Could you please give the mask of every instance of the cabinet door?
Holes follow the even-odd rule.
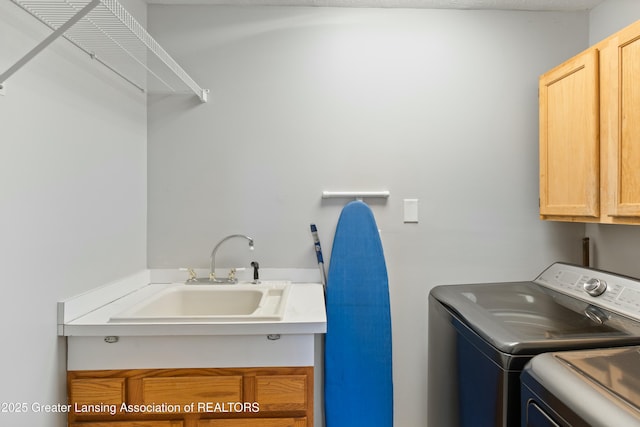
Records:
[[[228,419],[224,420],[220,419],[216,420],[200,420],[198,423],[198,427],[307,427],[307,423],[306,418],[279,418],[263,419],[257,418],[255,419]]]
[[[609,211],[611,216],[633,216],[640,217],[640,24],[635,24],[623,30],[613,39],[607,49],[607,63],[611,64],[610,72],[605,74],[606,78],[602,83],[608,85],[607,93],[610,104],[607,110],[609,128],[606,133],[609,153],[608,164]]]
[[[69,399],[72,406],[72,412],[74,415],[76,410],[85,415],[91,415],[108,414],[112,407],[119,407],[125,400],[125,378],[75,378],[69,380]]]
[[[141,391],[141,403],[146,404],[162,402],[178,405],[182,411],[185,405],[203,403],[242,402],[242,375],[225,375],[211,376],[186,376],[164,377],[152,377],[142,378]]]
[[[546,215],[590,217],[599,217],[599,153],[598,50],[590,49],[541,76],[539,84],[540,110],[540,215]]]
[[[68,427],[183,427],[183,421],[114,421],[110,421],[108,422],[97,422],[75,423],[71,423]]]
[[[259,403],[261,412],[287,411],[306,411],[308,408],[308,375],[266,375],[264,376],[256,376],[255,381],[255,399]]]

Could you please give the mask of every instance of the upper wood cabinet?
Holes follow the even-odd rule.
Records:
[[[603,83],[607,88],[607,93],[602,95],[607,106],[606,116],[605,134],[609,158],[607,164],[609,214],[615,217],[640,217],[640,23],[624,29],[613,37],[604,51],[608,66],[603,72]]]
[[[540,109],[540,213],[542,219],[565,221],[640,224],[640,20],[541,76],[539,85]]]

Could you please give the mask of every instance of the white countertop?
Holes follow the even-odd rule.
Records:
[[[293,279],[286,310],[281,320],[272,320],[237,322],[177,322],[137,323],[109,322],[110,318],[121,311],[154,295],[163,290],[181,283],[176,270],[146,270],[58,303],[58,334],[62,336],[168,336],[241,335],[290,334],[320,334],[326,332],[326,314],[323,288],[321,284],[297,282],[300,278],[304,279],[306,275],[296,271],[284,277]],[[223,284],[218,286],[235,286]],[[196,284],[183,286],[199,286]]]

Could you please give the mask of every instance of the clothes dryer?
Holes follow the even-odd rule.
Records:
[[[534,357],[526,366],[521,377],[522,427],[636,427],[640,426],[640,347],[588,350],[569,352],[547,353]]]

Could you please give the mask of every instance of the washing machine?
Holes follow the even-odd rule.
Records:
[[[536,356],[526,365],[521,377],[522,427],[636,427],[640,426],[640,347],[622,348],[549,353]]]
[[[428,333],[428,427],[510,427],[519,426],[521,420],[520,376],[526,364],[535,356],[542,353],[572,350],[621,347],[640,344],[640,281],[616,274],[564,263],[554,263],[543,271],[534,279],[530,281],[436,286],[429,294]]]

